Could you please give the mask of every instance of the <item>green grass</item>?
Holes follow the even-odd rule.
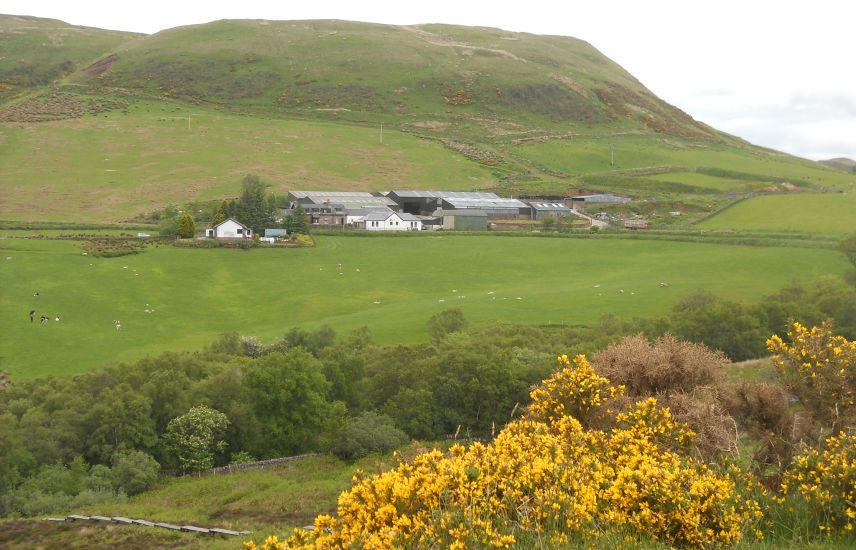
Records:
[[[338,494],[350,486],[351,477],[358,468],[371,473],[390,463],[390,457],[371,457],[352,465],[330,456],[321,456],[298,461],[274,468],[203,477],[165,478],[159,487],[132,498],[125,504],[97,505],[74,511],[75,513],[129,517],[189,525],[283,534],[290,532],[292,528],[311,524],[317,514],[335,512]]]
[[[843,235],[856,232],[856,192],[841,194],[807,194],[763,195],[739,203],[717,215],[697,224],[699,228],[716,230],[763,231],[786,231],[821,234]]]
[[[384,127],[383,144],[379,139],[379,127],[236,116],[200,108],[183,108],[157,103],[138,103],[126,113],[117,110],[101,116],[39,124],[28,127],[0,126],[1,158],[4,168],[0,174],[0,202],[4,203],[2,218],[20,220],[70,220],[101,223],[126,219],[140,213],[157,210],[166,204],[238,196],[242,176],[254,172],[272,185],[271,190],[283,194],[289,189],[310,188],[369,190],[416,186],[439,188],[491,187],[495,179],[486,168],[438,144]],[[187,115],[191,116],[191,129],[187,129]]]
[[[624,316],[662,315],[686,294],[702,288],[733,300],[753,301],[786,285],[824,275],[845,273],[848,263],[836,251],[645,240],[543,238],[502,236],[423,235],[408,238],[318,237],[317,249],[262,249],[247,251],[224,249],[178,249],[164,244],[134,256],[106,259],[85,257],[76,242],[26,239],[0,239],[0,321],[3,327],[1,368],[19,379],[55,374],[71,374],[164,351],[198,349],[228,330],[272,341],[294,326],[315,327],[326,323],[341,332],[367,325],[381,344],[425,340],[427,318],[449,307],[460,307],[475,326],[497,320],[521,323],[590,323],[609,313]],[[37,323],[41,312],[62,317],[60,322]],[[28,322],[29,308],[37,309],[36,323]],[[122,320],[122,332],[114,330],[114,319]]]
[[[357,469],[372,473],[391,467],[393,463],[390,456],[373,456],[354,463],[347,463],[328,456],[322,456],[294,462],[275,468],[204,477],[164,478],[157,488],[131,498],[126,503],[97,505],[74,510],[78,514],[116,516],[177,524],[253,531],[252,537],[262,541],[268,534],[288,535],[293,528],[312,524],[316,514],[335,512],[337,495],[350,486],[350,480]],[[13,548],[55,547],[70,548],[112,547],[133,548],[179,548],[233,549],[252,536],[215,538],[185,533],[173,533],[163,529],[91,523],[49,524],[36,520],[0,524],[0,548]]]
[[[848,190],[856,189],[856,179],[853,175],[823,167],[817,163],[775,152],[699,141],[687,141],[654,136],[613,137],[594,139],[585,138],[524,144],[517,150],[517,154],[545,168],[570,174],[598,174],[605,177],[617,171],[632,170],[661,166],[682,166],[690,168],[709,168],[720,167],[735,172],[758,175],[759,181],[791,178],[819,186]],[[717,191],[729,190],[726,178],[701,177],[705,174],[693,174],[689,177],[666,173],[638,179],[651,182],[678,182]],[[610,166],[610,144],[615,148],[615,166]],[[640,180],[637,185],[641,188],[657,189],[649,184],[644,187]],[[665,191],[669,191],[669,185],[661,185]]]
[[[671,172],[669,173],[645,176],[644,179],[660,182],[675,182],[698,187],[706,188],[720,192],[739,192],[743,193],[760,190],[769,183],[762,181],[718,177],[696,172]]]

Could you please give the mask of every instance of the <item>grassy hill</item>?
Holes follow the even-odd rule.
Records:
[[[7,50],[20,52],[21,62],[1,61],[12,74],[29,66],[65,68],[31,81],[23,80],[0,98],[0,195],[6,220],[119,221],[188,198],[233,197],[242,174],[258,172],[278,191],[296,187],[379,190],[400,187],[491,189],[507,195],[563,194],[579,190],[619,192],[650,201],[705,203],[716,209],[737,194],[787,182],[805,190],[852,189],[856,176],[777,152],[759,148],[712,129],[656,97],[631,75],[581,39],[444,25],[395,26],[337,21],[223,21],[171,29],[149,36],[83,29],[48,20],[0,16]],[[46,28],[67,37],[50,46],[28,49],[33,43],[45,44]]]
[[[69,25],[61,21],[25,16],[0,15],[0,92],[0,102],[30,88],[46,85],[73,72],[97,59],[120,45],[143,35],[132,33]]]

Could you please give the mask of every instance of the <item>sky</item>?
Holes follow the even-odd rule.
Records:
[[[540,0],[513,2],[471,0],[381,1],[314,0],[308,2],[257,0],[191,2],[154,0],[140,2],[45,0],[1,0],[0,13],[49,17],[77,25],[149,33],[181,25],[198,24],[220,19],[336,19],[393,24],[443,23],[502,28],[511,31],[571,36],[585,40],[626,69],[659,97],[714,127],[761,145],[815,160],[842,157],[856,159],[856,72],[853,65],[856,48],[856,2],[849,0]]]

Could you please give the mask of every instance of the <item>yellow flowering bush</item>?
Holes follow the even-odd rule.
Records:
[[[586,428],[575,416],[585,417],[622,392],[596,374],[583,355],[572,360],[563,355],[558,359],[563,369],[530,393],[533,402],[526,417],[509,423],[490,444],[476,443],[468,447],[454,446],[447,454],[434,450],[418,456],[388,472],[365,478],[355,477],[352,488],[339,496],[336,516],[319,515],[312,531],[298,529],[285,542],[270,536],[259,548],[252,540],[244,544],[248,549],[361,547],[370,548],[438,546],[453,548],[485,547],[506,548],[518,542],[521,535],[534,535],[555,545],[567,542],[572,537],[594,537],[611,525],[627,526],[674,545],[696,547],[739,542],[748,526],[761,515],[758,503],[743,496],[733,475],[720,474],[700,462],[675,451],[693,438],[693,434],[651,399],[642,401],[616,417],[612,429]]]
[[[807,509],[815,511],[820,530],[830,534],[837,532],[851,533],[856,529],[856,435],[842,433],[826,439],[824,450],[810,448],[794,458],[784,476],[781,485],[782,493],[791,498],[801,499],[809,505]]]
[[[773,354],[773,360],[782,379],[798,397],[804,406],[823,427],[831,427],[833,431],[853,425],[856,420],[856,343],[832,334],[832,327],[827,323],[809,329],[795,321],[787,332],[789,344],[777,335],[773,335],[767,342],[767,348]]]

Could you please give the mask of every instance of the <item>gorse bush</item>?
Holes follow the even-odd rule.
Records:
[[[806,448],[804,452],[794,458],[781,483],[782,497],[779,502],[791,507],[798,506],[799,500],[808,506],[800,506],[800,510],[811,510],[810,520],[822,531],[830,534],[838,532],[852,533],[856,527],[856,435],[842,433],[837,436],[827,438],[822,449]]]
[[[834,336],[830,324],[826,323],[809,329],[799,323],[793,323],[786,334],[791,343],[786,343],[776,334],[768,340],[767,345],[782,380],[796,396],[819,424],[835,432],[842,428],[851,427],[856,423],[856,341],[851,342],[841,336]]]
[[[597,375],[583,356],[575,357],[572,367],[566,355],[558,358],[564,368],[532,392],[532,404],[526,417],[509,423],[491,443],[452,447],[448,455],[435,450],[398,465],[394,470],[368,478],[355,477],[353,488],[339,496],[337,516],[318,516],[313,531],[298,530],[285,542],[269,537],[263,548],[354,547],[376,548],[439,545],[451,548],[508,547],[517,542],[519,533],[540,533],[554,546],[578,537],[596,537],[607,526],[627,526],[671,544],[697,547],[738,542],[761,515],[759,503],[745,495],[748,478],[738,471],[719,472],[682,453],[694,434],[651,398],[639,402],[625,412],[614,416],[615,426],[607,430],[587,428],[573,414],[587,417],[624,391]],[[250,549],[258,548],[252,540],[244,545]]]

